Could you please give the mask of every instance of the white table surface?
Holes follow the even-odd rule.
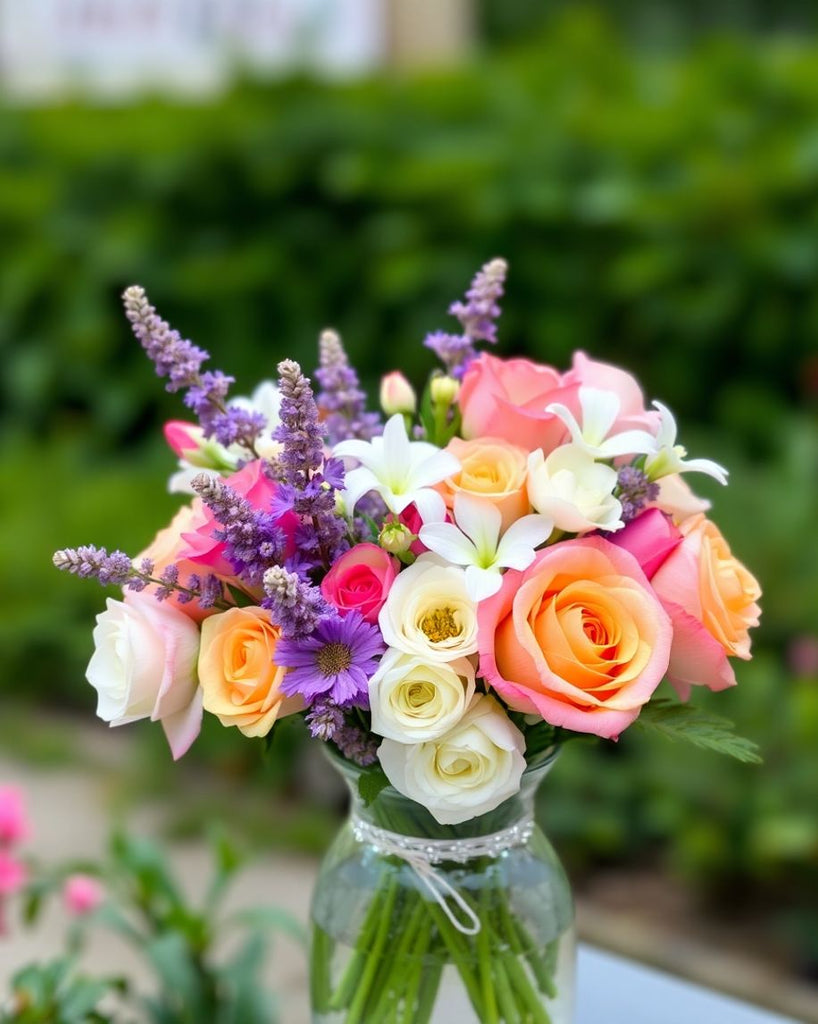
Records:
[[[579,947],[576,1019],[576,1024],[801,1024],[803,1023],[739,1001],[618,956],[583,944]]]

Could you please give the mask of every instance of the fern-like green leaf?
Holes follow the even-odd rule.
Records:
[[[669,739],[686,741],[698,747],[727,755],[745,763],[761,764],[762,760],[757,745],[750,740],[735,734],[733,723],[723,717],[665,698],[652,701],[643,708],[635,724],[645,731],[663,735]]]

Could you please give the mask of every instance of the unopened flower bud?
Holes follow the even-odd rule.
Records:
[[[380,404],[385,414],[389,416],[399,413],[413,416],[417,407],[417,399],[415,391],[404,375],[398,371],[394,371],[382,377],[380,389]]]
[[[394,519],[386,522],[382,528],[378,538],[378,542],[381,548],[394,555],[400,555],[406,553],[416,539],[416,535],[398,520]]]
[[[435,405],[449,406],[457,399],[460,388],[460,383],[454,378],[447,376],[437,376],[432,379],[430,383],[430,393],[432,401]]]

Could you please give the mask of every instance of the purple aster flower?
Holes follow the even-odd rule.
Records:
[[[366,394],[360,389],[358,375],[350,365],[339,335],[330,329],[321,334],[319,341],[319,368],[314,372],[321,389],[316,397],[317,406],[323,415],[323,426],[325,435],[330,445],[349,438],[368,440],[382,431],[379,414],[365,412]]]
[[[282,692],[289,696],[299,694],[309,703],[319,697],[329,698],[334,704],[344,706],[368,706],[368,681],[377,668],[378,659],[386,649],[378,627],[366,622],[358,612],[352,611],[344,617],[326,618],[319,622],[313,634],[305,639],[280,641],[275,652],[275,662],[289,670],[285,675],[281,685]]]

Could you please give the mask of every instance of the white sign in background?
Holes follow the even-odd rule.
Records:
[[[238,68],[264,73],[282,73],[298,67],[329,75],[363,72],[382,62],[386,49],[383,0],[0,0],[0,81],[5,94],[34,98],[69,92],[115,97],[146,90],[206,92],[224,85]]]

